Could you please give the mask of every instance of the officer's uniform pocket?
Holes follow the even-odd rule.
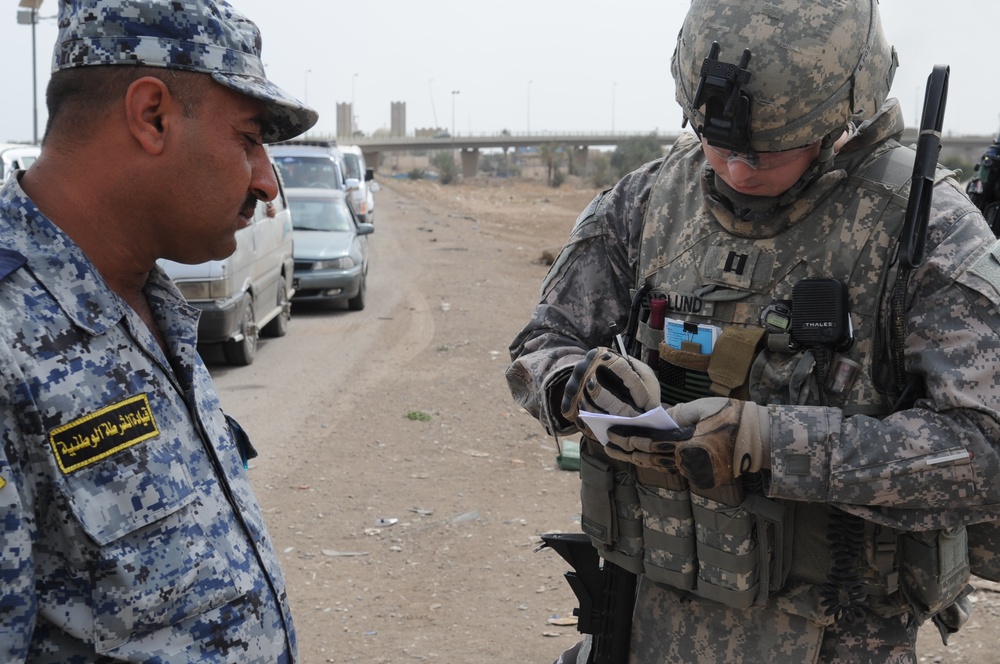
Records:
[[[72,512],[94,544],[81,546],[91,571],[91,602],[95,651],[105,653],[127,642],[131,637],[158,629],[232,602],[246,592],[235,585],[225,560],[195,516],[201,504],[192,481],[183,464],[154,444],[144,451],[141,463],[133,458],[131,464],[119,456],[84,468],[67,477]]]

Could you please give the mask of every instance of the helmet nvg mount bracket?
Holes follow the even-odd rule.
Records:
[[[753,96],[742,87],[751,80],[752,74],[746,68],[751,58],[750,49],[744,49],[738,65],[722,62],[718,59],[720,47],[718,42],[713,42],[708,56],[702,64],[701,77],[693,105],[699,108],[704,105],[704,124],[696,128],[699,136],[703,137],[710,145],[738,152],[750,152],[751,117]]]

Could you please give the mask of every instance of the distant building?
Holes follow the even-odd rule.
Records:
[[[390,129],[392,137],[406,137],[406,106],[405,102],[391,102],[390,115],[391,118]]]
[[[336,109],[336,135],[338,139],[345,140],[353,136],[353,111],[351,103],[344,102],[342,103],[338,102]]]

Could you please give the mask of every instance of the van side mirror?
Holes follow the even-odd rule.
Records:
[[[366,168],[364,180],[367,181],[365,182],[370,181],[374,179],[374,169],[372,168]]]

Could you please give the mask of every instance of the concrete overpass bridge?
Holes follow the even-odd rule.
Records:
[[[384,153],[420,150],[460,150],[463,176],[472,178],[478,171],[480,151],[486,149],[507,150],[548,145],[561,146],[569,156],[574,170],[581,173],[586,167],[589,147],[615,146],[628,139],[652,136],[665,148],[673,143],[681,132],[592,132],[533,132],[528,134],[461,134],[435,137],[411,136],[377,138],[367,137],[339,140],[344,144],[355,144],[361,147],[367,163],[377,168]],[[976,163],[985,149],[993,143],[995,136],[946,136],[942,137],[942,159],[956,156],[969,163]],[[916,144],[917,128],[908,128],[903,135],[903,144]],[[333,138],[316,136],[311,138]]]

